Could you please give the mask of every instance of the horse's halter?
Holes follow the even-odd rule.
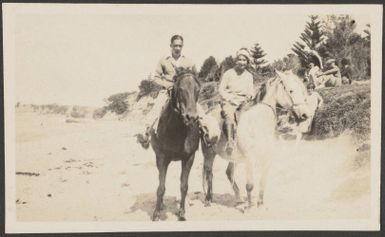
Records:
[[[180,106],[180,103],[177,96],[177,90],[174,83],[174,85],[169,93],[171,98],[172,106],[173,111],[180,115],[180,116],[184,116]],[[199,81],[195,78],[193,73],[184,73],[180,75],[178,75],[178,77],[182,76],[191,75],[197,83],[199,85],[200,85]]]
[[[289,98],[290,98],[292,106],[291,104],[290,108],[291,110],[295,107],[300,106],[305,104],[305,102],[301,103],[296,103],[292,96],[290,91],[288,91],[286,86],[283,80],[282,81],[282,77],[281,79],[280,77],[278,82],[282,85],[284,90]]]

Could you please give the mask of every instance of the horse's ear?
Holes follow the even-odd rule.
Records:
[[[283,72],[276,70],[275,71],[279,78],[284,78],[285,76]]]

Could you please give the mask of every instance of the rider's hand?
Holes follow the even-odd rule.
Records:
[[[172,95],[172,91],[173,87],[171,86],[167,87],[165,87],[163,88],[167,90],[167,93],[170,97]]]

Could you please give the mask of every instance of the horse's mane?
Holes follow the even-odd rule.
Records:
[[[254,103],[255,104],[263,100],[266,94],[267,90],[268,86],[269,87],[279,78],[278,75],[277,75],[273,77],[264,82],[257,91],[256,96],[255,96],[253,101]]]
[[[269,79],[261,85],[259,89],[257,91],[256,95],[254,99],[254,104],[255,104],[263,100],[266,94],[268,87],[269,89],[272,85],[272,84],[276,82],[281,78],[279,74],[276,74],[275,76]],[[294,74],[290,71],[286,71],[282,73],[289,77],[290,75],[290,80],[296,80],[299,84],[304,92],[305,93],[307,93],[306,87],[299,77]]]
[[[191,75],[198,84],[200,87],[201,85],[201,84],[197,78],[196,72],[190,68],[178,67],[176,68],[175,69],[176,73],[173,78],[175,82],[178,82],[180,78],[185,75]]]

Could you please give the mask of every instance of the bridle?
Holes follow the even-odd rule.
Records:
[[[283,87],[284,90],[288,96],[290,98],[291,102],[290,110],[293,110],[294,107],[300,106],[305,104],[305,102],[301,103],[296,103],[293,98],[290,92],[288,92],[285,84],[283,80],[282,79],[281,77],[279,80],[279,82]],[[279,108],[282,110],[285,110],[281,108]]]
[[[175,82],[174,85],[170,90],[168,93],[171,98],[171,107],[173,111],[182,116],[183,116],[183,114],[180,107],[180,104],[176,95],[177,91],[176,86],[175,86],[177,82]],[[193,73],[189,72],[182,72],[181,74],[177,75],[176,76],[175,81],[179,78],[183,76],[191,76],[200,87],[200,83],[197,79]]]
[[[300,103],[295,103],[295,102],[290,92],[288,92],[287,87],[286,87],[284,82],[283,82],[282,78],[275,77],[278,78],[278,82],[276,83],[280,83],[283,87],[283,88],[287,95],[290,99],[291,101],[291,105],[289,109],[286,109],[278,107],[274,108],[269,104],[262,102],[259,103],[269,107],[273,112],[275,116],[276,117],[277,117],[276,110],[277,109],[281,111],[288,112],[293,111],[294,107],[304,105],[305,103],[306,102]]]

